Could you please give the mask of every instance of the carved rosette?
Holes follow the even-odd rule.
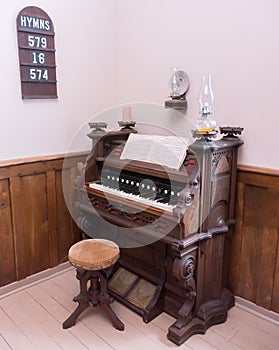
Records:
[[[193,277],[194,272],[195,268],[195,259],[194,257],[190,255],[186,255],[185,257],[181,258],[175,258],[173,265],[173,274],[177,279],[182,280],[188,280]]]
[[[180,329],[186,325],[192,318],[192,310],[195,302],[196,292],[196,283],[194,277],[196,261],[196,252],[194,251],[187,253],[183,256],[175,258],[173,264],[173,275],[178,279],[180,283],[184,284],[185,292],[185,297],[184,301],[179,310],[177,320],[173,325],[173,329]]]
[[[178,280],[183,282],[186,283],[187,287],[189,287],[192,295],[196,295],[196,283],[194,277],[194,276],[196,261],[195,253],[192,252],[182,257],[176,257],[173,262],[173,274]]]

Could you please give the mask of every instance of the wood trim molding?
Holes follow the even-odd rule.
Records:
[[[259,167],[253,166],[245,166],[242,165],[238,166],[238,174],[237,181],[240,183],[247,185],[251,185],[260,187],[273,189],[279,191],[279,170]]]
[[[60,274],[64,273],[69,270],[73,269],[72,265],[68,262],[66,262],[46,270],[41,271],[26,278],[22,280],[14,282],[0,288],[0,300],[5,297],[16,292],[18,292],[31,286],[59,275]]]
[[[256,166],[239,164],[238,166],[238,170],[245,172],[262,174],[264,175],[279,176],[279,169],[268,168]]]
[[[64,153],[47,155],[35,156],[31,157],[19,158],[4,160],[0,160],[0,168],[5,167],[17,165],[29,163],[40,162],[63,159],[65,156],[70,157],[75,157],[84,156],[88,154],[88,151],[82,151],[78,152]]]
[[[0,167],[4,167],[23,164],[29,163],[46,161],[62,159],[67,155],[67,156],[74,157],[84,156],[88,154],[88,151],[81,151],[79,152],[63,153],[47,155],[35,156],[32,157],[18,158],[6,160],[0,160]],[[279,169],[268,168],[250,165],[240,164],[238,166],[238,170],[240,171],[252,173],[256,173],[268,175],[279,176]]]
[[[279,314],[270,310],[268,310],[240,297],[236,296],[235,298],[236,306],[259,317],[260,317],[278,326],[279,326]]]

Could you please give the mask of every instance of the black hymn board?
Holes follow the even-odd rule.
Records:
[[[41,9],[35,6],[25,7],[25,8],[18,13],[17,20],[18,46],[19,54],[19,60],[21,80],[22,96],[23,99],[38,99],[57,98],[56,71],[54,36],[54,26],[49,16]]]

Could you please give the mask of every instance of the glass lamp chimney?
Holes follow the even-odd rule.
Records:
[[[212,107],[214,98],[211,81],[211,74],[207,74],[209,75],[203,75],[201,89],[198,101],[199,103],[199,114],[201,114],[201,116],[197,121],[196,125],[199,132],[212,132],[216,126],[216,122],[209,116],[213,113],[213,109]]]
[[[203,75],[201,89],[198,102],[199,102],[200,108],[200,109],[199,113],[203,115],[208,115],[212,114],[213,110],[212,106],[213,104],[214,96],[212,88],[211,79],[211,74],[207,74],[209,75]]]
[[[172,67],[172,73],[171,77],[169,81],[170,93],[170,97],[173,98],[177,98],[179,95],[178,91],[180,82],[177,79],[177,77],[175,73],[178,71],[178,67]]]

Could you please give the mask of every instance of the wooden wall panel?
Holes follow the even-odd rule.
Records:
[[[2,179],[0,182],[0,256],[1,262],[0,277],[1,285],[7,284],[15,281],[16,277],[15,261],[14,246],[14,241],[12,224],[11,215],[11,206],[9,186],[9,179]]]
[[[229,278],[231,289],[234,292],[238,291],[238,283],[240,272],[240,259],[242,239],[243,216],[244,212],[244,199],[245,185],[238,182],[236,188],[236,195],[235,214],[236,222],[233,228],[233,238],[231,243],[230,264],[230,274]]]
[[[260,261],[259,268],[259,281],[257,290],[256,303],[261,306],[268,309],[271,308],[271,304],[273,292],[273,288],[276,266],[276,257],[279,252],[278,245],[279,212],[279,191],[272,189],[266,189],[264,200],[265,205],[263,211],[263,217],[264,219],[262,236]],[[277,298],[279,298],[279,294],[277,294]]]
[[[47,171],[46,173],[47,197],[48,215],[49,231],[49,235],[50,267],[53,267],[59,264],[60,258],[59,260],[58,246],[59,248],[58,241],[57,218],[57,206],[56,183],[56,176],[54,171]]]
[[[70,216],[69,211],[65,202],[62,190],[63,186],[62,181],[62,171],[58,171],[56,174],[56,195],[57,211],[57,215],[56,219],[57,223],[58,250],[59,261],[62,262],[67,260],[68,251],[73,241],[77,241],[79,237],[79,232],[74,224],[72,220],[70,220]],[[65,188],[68,188],[70,192],[70,183],[72,179],[71,169],[64,169],[64,175],[63,179],[69,183],[65,184]],[[67,218],[67,220],[64,219]]]
[[[245,254],[241,254],[240,259],[239,289],[239,293],[245,298],[254,302],[256,301],[256,295],[258,280],[257,272],[259,268],[261,250],[262,232],[262,203],[259,199],[263,197],[264,190],[259,187],[251,186],[247,185],[245,188],[245,192],[244,196],[245,200],[245,214],[243,220],[243,228],[245,228],[245,234],[242,238],[241,248],[241,252],[245,252]]]
[[[48,157],[41,159],[22,160],[0,163],[0,255],[1,260],[0,279],[0,286],[22,279],[35,273],[57,265],[66,259],[68,250],[71,245],[80,239],[80,232],[73,221],[65,203],[62,187],[62,172],[69,176],[69,183],[73,188],[70,179],[75,177],[76,165],[85,156],[75,155],[67,160],[67,168],[63,169],[63,156],[59,155],[55,157]]]
[[[277,255],[275,269],[273,283],[273,287],[271,305],[271,310],[273,310],[279,313],[279,273],[279,257],[278,250],[279,252],[278,244],[277,242]]]
[[[13,214],[15,244],[16,264],[18,279],[22,279],[32,274],[50,267],[49,256],[48,227],[47,198],[46,200],[46,178],[44,173],[17,177],[11,178],[11,195]]]
[[[236,223],[232,240],[231,262],[230,273],[230,285],[232,290],[235,294],[255,303],[260,306],[274,311],[279,313],[279,261],[279,172],[271,171],[267,169],[247,167],[240,167],[238,174],[236,212]]]

